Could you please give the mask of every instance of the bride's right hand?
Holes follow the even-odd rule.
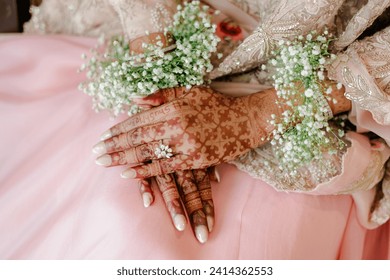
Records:
[[[248,96],[235,98],[223,95],[210,88],[204,87],[194,87],[187,91],[183,88],[160,90],[153,98],[159,97],[165,104],[137,114],[114,126],[104,133],[105,140],[97,145],[104,147],[105,154],[98,158],[98,162],[105,161],[105,166],[126,165],[133,165],[122,173],[123,177],[130,178],[149,178],[157,175],[168,174],[178,171],[207,168],[221,163],[230,161],[243,154],[255,147],[259,146],[273,129],[267,121],[267,117],[274,113],[278,115],[279,107],[274,104],[275,98],[275,91],[266,91]],[[168,149],[173,154],[169,157],[161,157],[154,152],[161,147]]]

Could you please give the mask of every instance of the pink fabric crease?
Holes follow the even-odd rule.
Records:
[[[386,259],[390,257],[389,222],[374,230],[367,230],[359,224],[354,202],[350,195],[325,196],[315,196],[277,192],[261,180],[257,180],[227,164],[219,166],[222,182],[213,186],[213,193],[216,209],[216,224],[208,242],[202,245],[197,242],[188,226],[184,232],[177,232],[172,225],[160,195],[157,190],[154,206],[144,209],[135,181],[120,179],[121,168],[104,169],[95,164],[91,148],[98,140],[100,134],[115,123],[105,113],[97,114],[91,110],[91,98],[77,90],[78,84],[84,80],[84,74],[78,74],[77,70],[82,63],[81,55],[96,43],[94,39],[65,36],[23,36],[5,37],[0,42],[0,122],[3,133],[0,139],[1,154],[0,189],[0,258],[5,259],[339,259]]]

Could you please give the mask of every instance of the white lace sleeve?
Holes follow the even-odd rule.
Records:
[[[346,88],[346,97],[354,102],[358,107],[371,112],[375,121],[382,125],[390,125],[390,26],[384,30],[377,33],[373,36],[354,43],[341,55],[332,64],[328,69],[329,77],[343,83]]]
[[[160,32],[172,21],[172,17],[176,10],[176,2],[173,0],[146,0],[148,1],[134,0],[130,1],[126,0],[108,0],[117,13],[121,22],[124,34],[128,37],[129,40],[144,35],[146,31],[151,32]]]
[[[25,33],[37,33],[44,34],[57,33],[90,36],[96,37],[103,34],[108,37],[115,35],[124,33],[130,39],[146,34],[145,31],[154,32],[161,31],[171,20],[176,7],[176,2],[173,0],[150,0],[146,1],[136,0],[71,0],[67,1],[49,0],[44,0],[39,7],[31,6],[32,19],[24,26]]]
[[[121,33],[122,29],[121,25],[116,13],[109,4],[107,0],[71,0],[67,1],[49,0],[44,0],[39,7],[33,6],[30,9],[32,16],[29,22],[24,25],[24,33],[52,34],[56,33],[77,35],[92,36],[96,37],[102,34],[108,35],[108,36]]]
[[[336,50],[341,50],[347,47],[359,37],[374,21],[377,17],[381,15],[386,8],[390,6],[390,0],[371,0],[359,10],[349,22],[345,30],[339,37],[334,46]]]
[[[282,0],[275,9],[273,13],[268,15],[264,20],[255,30],[233,53],[224,60],[216,70],[212,73],[211,78],[216,78],[225,75],[239,72],[251,69],[259,65],[267,59],[277,40],[294,38],[299,34],[305,34],[312,30],[319,30],[325,26],[331,24],[343,0],[304,0],[294,1]]]

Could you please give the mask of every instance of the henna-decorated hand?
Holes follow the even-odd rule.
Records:
[[[268,98],[275,95],[275,91],[265,91],[259,94],[236,98],[226,96],[206,87],[195,87],[187,92],[184,88],[162,90],[157,93],[160,99],[165,102],[162,106],[145,111],[129,118],[106,131],[102,137],[107,139],[98,144],[106,153],[96,160],[106,166],[130,164],[133,166],[122,173],[123,177],[130,178],[145,178],[185,170],[205,168],[229,161],[257,146],[261,143],[261,138],[267,136],[273,129],[263,117],[269,116],[273,113],[278,113],[279,108],[273,102],[276,98]],[[158,159],[154,151],[162,144],[168,146],[172,149],[173,157]]]
[[[167,209],[175,226],[179,231],[184,230],[185,221],[185,212],[187,213],[193,230],[198,240],[203,243],[207,240],[208,232],[211,232],[214,226],[215,214],[210,181],[214,181],[219,182],[219,176],[215,169],[210,166],[209,170],[204,169],[198,170],[188,170],[171,174],[161,175],[154,177],[156,181],[165,203]],[[147,109],[161,105],[162,101],[157,93],[147,98],[134,99],[138,106]],[[141,179],[140,182],[141,188],[140,188],[143,198],[146,197],[149,204],[153,199],[153,193],[151,188],[149,179]],[[185,211],[182,206],[184,203]]]
[[[214,209],[210,180],[219,181],[215,172],[211,169],[179,171],[173,174],[168,174],[156,176],[155,179],[173,223],[180,232],[185,229],[186,222],[185,213],[187,213],[192,229],[199,242],[203,243],[207,241],[209,232],[213,230],[215,216]],[[149,178],[139,180],[141,195],[149,197],[151,203],[153,200],[153,194]]]
[[[207,169],[179,171],[173,174],[167,174],[154,177],[172,221],[177,230],[184,231],[186,224],[186,213],[187,213],[192,229],[199,242],[203,243],[207,241],[209,232],[211,232],[214,226],[215,214],[210,181],[219,182],[219,174],[213,166]],[[154,197],[151,185],[151,178],[139,179],[139,189],[144,202],[144,206],[147,207],[153,203]],[[98,145],[94,147],[94,152],[100,154],[102,150],[102,146]]]
[[[202,243],[206,241],[214,223],[214,208],[212,200],[210,183],[206,172],[203,168],[222,162],[219,158],[218,149],[228,151],[238,146],[231,142],[236,136],[241,137],[245,142],[244,146],[247,151],[251,146],[243,133],[253,133],[247,112],[245,104],[233,98],[228,98],[207,88],[201,87],[187,93],[183,88],[162,90],[155,94],[143,100],[143,107],[150,107],[157,106],[165,102],[172,102],[157,108],[153,108],[128,119],[129,122],[124,129],[123,123],[116,126],[103,135],[106,140],[97,144],[93,149],[99,153],[108,153],[97,158],[98,163],[105,166],[125,165],[129,164],[134,168],[142,168],[142,165],[151,166],[170,159],[156,159],[155,150],[162,144],[171,145],[175,158],[179,152],[179,165],[186,168],[160,169],[160,172],[151,172],[146,176],[135,176],[131,178],[145,178],[156,176],[156,180],[174,224],[180,230],[184,229],[185,217],[180,198],[184,205],[197,239]],[[199,165],[199,157],[204,149],[198,151],[195,147],[198,140],[204,141],[204,147],[210,147],[212,152],[212,163],[206,161]],[[153,200],[150,181],[141,179],[140,184],[143,195],[149,202]],[[246,121],[246,129],[241,131],[240,127]],[[206,133],[202,131],[202,123],[206,125]],[[219,147],[222,142],[226,142],[226,147]],[[129,171],[125,171],[122,176],[127,177]],[[192,119],[197,116],[201,117],[198,121]],[[232,123],[224,126],[225,120]],[[242,112],[242,118],[238,117],[238,112]],[[213,110],[213,106],[217,106],[218,111]],[[192,157],[196,159],[193,167]],[[189,111],[190,118],[186,117]],[[133,133],[134,137],[128,137]],[[219,129],[221,124],[223,129]]]
[[[189,170],[163,175],[156,176],[155,179],[163,198],[167,209],[174,225],[180,231],[185,229],[186,222],[185,213],[187,213],[190,223],[197,239],[202,243],[206,242],[208,238],[208,233],[212,231],[215,217],[214,212],[214,205],[212,199],[212,194],[210,180],[219,181],[219,177],[214,168],[210,168],[209,173],[206,169],[196,170]],[[153,202],[154,198],[150,179],[141,179],[139,182],[139,188],[146,208]],[[145,98],[140,98],[137,102],[139,106],[149,109],[156,106],[160,105],[161,99]],[[106,147],[103,141],[94,147],[94,152],[100,154],[103,152],[111,152],[110,147]],[[118,162],[111,165],[122,164]],[[185,208],[184,212],[182,204]],[[103,159],[103,165],[105,164]]]

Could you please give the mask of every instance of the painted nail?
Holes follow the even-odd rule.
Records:
[[[219,172],[218,171],[216,166],[214,169],[214,171],[215,177],[218,183],[221,181]]]
[[[102,134],[101,134],[100,138],[102,141],[107,139],[113,136],[112,135],[112,134],[110,129],[106,131]]]
[[[178,231],[183,231],[185,228],[186,224],[186,220],[185,216],[181,214],[177,214],[176,216],[175,214],[174,220],[174,224],[175,226]]]
[[[104,142],[102,141],[98,143],[93,147],[93,151],[95,154],[102,155],[100,154],[105,154],[107,150],[106,151],[106,146]]]
[[[153,201],[153,197],[152,196],[149,192],[144,192],[142,196],[144,205],[145,208],[149,207]]]
[[[209,232],[211,232],[213,230],[214,224],[214,218],[211,216],[207,216],[207,224]]]
[[[103,166],[109,166],[113,163],[112,162],[111,156],[110,156],[106,154],[106,155],[101,156],[97,158],[95,162],[96,162],[96,164]]]
[[[206,242],[208,238],[208,230],[206,226],[204,225],[199,225],[195,227],[195,233],[196,237],[201,244],[202,242],[202,244]]]
[[[134,178],[136,177],[136,173],[135,170],[131,169],[128,169],[126,170],[121,173],[121,177],[126,179],[130,178]]]

